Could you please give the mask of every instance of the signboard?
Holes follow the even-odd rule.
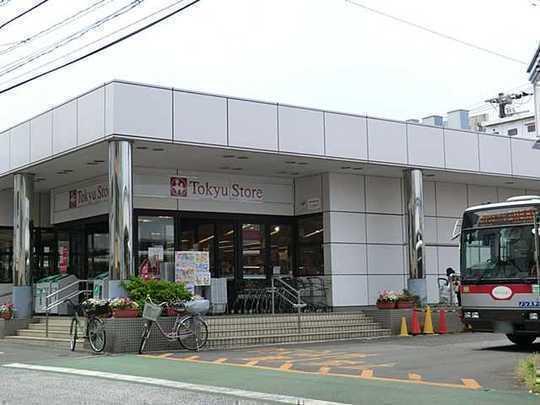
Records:
[[[535,211],[531,209],[523,210],[500,213],[486,214],[480,214],[479,223],[480,226],[503,225],[515,224],[528,223],[533,223],[534,219],[534,215]]]
[[[177,251],[175,254],[175,281],[183,283],[187,285],[200,286],[205,286],[210,285],[209,253],[204,251]]]
[[[67,273],[69,264],[69,241],[59,241],[58,244],[58,253],[59,257],[58,268],[60,273]]]
[[[264,189],[262,186],[240,182],[234,182],[224,178],[209,178],[177,176],[171,176],[169,180],[170,190],[170,197],[182,199],[202,199],[222,201],[231,201],[262,202],[264,199]]]
[[[69,191],[69,208],[72,209],[99,203],[103,201],[107,201],[109,197],[109,190],[107,184],[95,184],[90,186],[73,189]]]

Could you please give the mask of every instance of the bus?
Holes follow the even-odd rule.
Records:
[[[521,346],[530,346],[540,334],[540,250],[539,234],[540,212],[540,196],[521,196],[510,198],[504,202],[481,205],[466,209],[461,220],[460,241],[460,256],[462,321],[474,332],[504,333],[512,343]]]

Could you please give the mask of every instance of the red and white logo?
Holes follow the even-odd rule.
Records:
[[[187,197],[188,189],[188,179],[185,177],[172,176],[171,178],[170,176],[170,195],[174,197],[183,197],[183,198]]]
[[[495,286],[491,291],[491,295],[494,299],[499,300],[507,300],[511,298],[513,294],[513,293],[512,289],[506,286]]]

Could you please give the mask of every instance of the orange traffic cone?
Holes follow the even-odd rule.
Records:
[[[444,334],[448,333],[448,329],[446,317],[446,311],[442,309],[440,310],[439,311],[439,324],[438,333],[440,334]]]
[[[414,336],[419,335],[421,334],[420,323],[418,317],[416,308],[412,308],[411,327],[411,334]]]

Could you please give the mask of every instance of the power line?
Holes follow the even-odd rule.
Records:
[[[0,25],[0,30],[2,29],[13,22],[21,18],[25,15],[36,9],[41,6],[48,2],[50,0],[43,0],[38,3],[30,8],[19,14],[7,21],[1,24]]]
[[[0,47],[8,47],[0,51],[0,55],[3,55],[12,51],[20,47],[20,46],[27,45],[36,39],[44,36],[48,34],[81,18],[87,14],[115,0],[99,0],[82,10],[48,27],[21,40],[3,44],[0,44]]]
[[[399,22],[443,38],[448,40],[453,41],[474,49],[523,65],[528,65],[528,63],[513,57],[501,53],[475,44],[452,36],[435,30],[408,20],[390,14],[383,11],[372,8],[353,0],[344,0],[347,2],[358,7],[371,12]]]
[[[140,5],[145,0],[133,0],[128,4],[123,6],[119,9],[108,15],[100,19],[88,26],[64,38],[58,42],[32,54],[25,56],[0,67],[0,77],[28,64],[41,57],[55,51],[57,49],[68,44],[77,39],[80,38],[89,32],[100,27],[106,23],[119,17],[130,11]]]
[[[72,60],[49,70],[36,75],[30,78],[8,87],[4,89],[0,90],[0,94],[3,94],[9,91],[42,77],[59,70],[83,60],[89,57],[113,46],[152,27],[157,24],[200,2],[202,0],[192,0],[191,3],[187,4],[144,26],[94,50]],[[183,2],[184,1],[180,1],[176,4]],[[169,6],[164,9],[170,8]]]

